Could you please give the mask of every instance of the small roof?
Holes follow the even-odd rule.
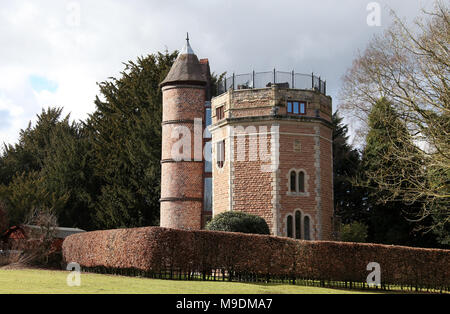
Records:
[[[206,85],[206,80],[203,74],[202,67],[190,44],[188,35],[186,39],[186,43],[184,47],[181,51],[164,81],[160,84],[161,87],[172,84],[183,83],[187,83],[195,85]]]
[[[58,238],[63,239],[73,234],[82,233],[86,232],[87,231],[77,228],[76,228],[56,227],[54,228],[50,228],[55,230],[55,237]],[[41,230],[41,227],[32,225],[24,225],[24,227],[39,231]]]
[[[187,34],[186,42],[184,47],[183,48],[180,52],[180,55],[186,54],[190,54],[195,55],[195,54],[191,46],[190,45],[189,38],[189,34]]]

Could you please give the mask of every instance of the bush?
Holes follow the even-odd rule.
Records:
[[[352,222],[354,223],[342,225],[341,230],[341,241],[346,242],[355,242],[362,243],[366,242],[366,241],[368,234],[368,228],[365,224],[358,222]]]
[[[226,232],[190,231],[150,227],[146,228],[89,232],[70,236],[63,242],[63,254],[65,263],[76,262],[86,271],[94,271],[130,275],[138,275],[171,279],[192,279],[196,276],[203,276],[203,279],[222,278],[253,281],[258,280],[269,281],[273,279],[298,279],[319,280],[324,283],[343,282],[365,282],[368,274],[367,265],[372,262],[380,263],[382,273],[382,284],[406,285],[416,287],[450,289],[450,250],[413,248],[372,244],[314,241],[304,241],[264,235],[252,235]]]
[[[215,217],[207,224],[206,229],[212,231],[236,232],[254,234],[258,234],[269,235],[270,233],[269,227],[264,219],[258,216],[253,215],[241,212],[232,211],[219,214]]]

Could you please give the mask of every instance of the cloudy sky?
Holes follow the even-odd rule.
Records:
[[[212,70],[217,73],[228,72],[244,73],[252,70],[265,71],[273,69],[306,73],[314,72],[327,79],[329,93],[334,99],[334,108],[338,105],[337,93],[340,86],[340,78],[350,65],[358,50],[362,50],[374,34],[381,32],[390,22],[389,9],[394,9],[400,17],[411,20],[419,14],[421,8],[430,8],[433,0],[401,0],[377,1],[381,9],[381,26],[370,26],[367,22],[368,15],[375,11],[368,10],[368,4],[374,1],[358,0],[279,0],[275,1],[225,0],[168,0],[162,1],[140,0],[84,0],[76,1],[54,0],[2,0],[0,10],[0,142],[12,143],[16,141],[19,133],[44,107],[53,106],[63,107],[75,119],[82,119],[95,110],[94,99],[98,92],[97,82],[103,81],[112,76],[117,76],[123,68],[122,62],[159,51],[181,49],[188,30],[193,49],[200,58],[209,57]]]

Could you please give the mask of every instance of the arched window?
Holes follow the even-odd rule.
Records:
[[[295,171],[291,171],[290,176],[290,191],[295,193],[296,191],[296,173]]]
[[[301,193],[305,193],[305,174],[302,170],[300,173],[299,171],[299,175],[298,177],[299,181],[298,185],[300,194]]]
[[[224,167],[225,157],[225,141],[223,140],[217,143],[217,151],[216,149],[217,157],[217,164],[218,168],[222,168]]]
[[[301,239],[301,215],[300,211],[297,211],[295,214],[295,238],[297,239]]]
[[[304,238],[305,240],[309,240],[311,239],[310,234],[310,218],[307,216],[305,216],[304,219]]]
[[[287,215],[287,235],[289,238],[293,238],[293,218],[290,214],[288,217]]]

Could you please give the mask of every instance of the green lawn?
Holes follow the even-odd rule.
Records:
[[[256,284],[221,282],[181,281],[160,280],[152,279],[81,273],[81,287],[69,287],[65,281],[69,272],[59,271],[33,270],[29,270],[0,270],[0,294],[36,294],[76,294],[81,293],[92,294],[107,293],[118,294],[122,293],[129,294],[137,294],[141,293],[150,294],[314,294],[361,293],[363,292],[313,287],[307,287],[282,284]]]

